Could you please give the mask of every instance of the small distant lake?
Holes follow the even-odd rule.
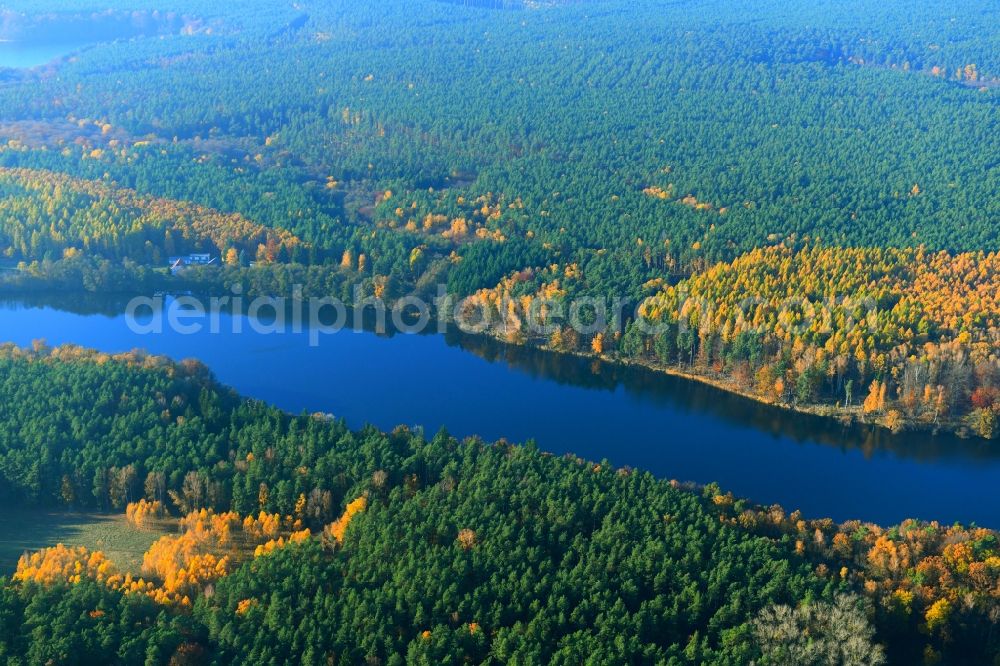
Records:
[[[864,520],[890,525],[908,518],[971,523],[999,529],[1000,444],[916,431],[897,435],[869,426],[844,426],[832,420],[793,413],[760,404],[696,383],[647,370],[501,344],[490,338],[453,334],[379,336],[373,333],[345,331],[323,338],[318,348],[309,346],[307,331],[268,335],[254,331],[245,317],[222,315],[221,332],[138,334],[129,329],[121,302],[68,295],[55,299],[0,301],[0,340],[25,345],[40,337],[52,344],[74,343],[115,353],[139,347],[177,359],[192,357],[203,360],[222,382],[242,393],[294,412],[330,412],[356,428],[368,422],[386,430],[400,424],[423,426],[429,436],[442,426],[458,437],[477,434],[490,441],[503,437],[518,443],[534,438],[542,450],[646,470],[661,478],[701,483],[716,482],[737,495],[764,504],[779,503],[787,510],[801,509],[806,516]]]
[[[22,69],[26,69],[47,64],[57,59],[67,55],[86,45],[84,42],[70,43],[36,44],[27,44],[15,41],[0,41],[0,67]]]

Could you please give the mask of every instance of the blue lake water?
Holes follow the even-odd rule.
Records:
[[[26,69],[46,64],[71,53],[84,45],[83,43],[73,44],[37,44],[27,45],[12,41],[0,41],[0,67]]]
[[[40,337],[52,344],[71,342],[112,352],[141,348],[178,359],[195,356],[210,366],[220,380],[245,395],[269,401],[289,411],[330,412],[356,427],[368,422],[386,430],[398,424],[423,426],[429,434],[442,427],[459,436],[478,434],[487,440],[534,441],[544,450],[648,470],[660,477],[702,483],[712,482],[761,504],[779,503],[788,510],[801,509],[807,516],[895,523],[909,517],[946,522],[961,521],[1000,529],[1000,505],[994,492],[1000,485],[1000,448],[996,444],[920,433],[893,436],[883,430],[842,424],[768,407],[695,383],[648,371],[503,345],[489,339],[459,335],[379,335],[347,331],[323,338],[319,347],[309,347],[307,333],[256,334],[242,317],[242,333],[233,333],[233,319],[223,314],[220,333],[138,335],[130,330],[119,305],[81,303],[72,298],[58,307],[21,301],[0,303],[0,340],[25,345]]]

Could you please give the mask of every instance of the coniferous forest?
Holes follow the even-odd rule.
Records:
[[[432,298],[440,289],[491,319],[485,333],[509,343],[633,364],[706,382],[765,403],[878,428],[956,433],[992,448],[1000,432],[1000,9],[978,0],[829,3],[635,0],[416,0],[210,3],[203,0],[11,0],[0,7],[0,45],[63,50],[29,67],[0,65],[0,294],[243,294],[370,299]],[[831,520],[760,505],[715,486],[668,482],[645,472],[546,452],[533,445],[456,438],[411,427],[352,430],[331,415],[289,414],[223,387],[202,362],[38,344],[0,347],[0,496],[12,507],[121,514],[136,528],[163,532],[134,568],[100,550],[58,543],[26,553],[0,586],[0,654],[11,664],[115,663],[504,664],[1000,664],[1000,541],[992,528],[915,519],[893,526]],[[562,318],[579,301],[617,304],[611,317],[590,310],[584,332]],[[186,255],[210,255],[211,265],[177,269]]]
[[[444,283],[451,294],[483,299],[501,321],[493,332],[511,342],[617,357],[706,377],[763,400],[878,422],[892,429],[942,427],[992,439],[996,429],[996,307],[991,298],[998,207],[996,108],[1000,79],[994,10],[973,2],[938,8],[907,1],[816,9],[801,3],[766,3],[736,8],[710,0],[693,4],[577,2],[544,4],[420,2],[417,11],[397,2],[290,8],[264,3],[244,12],[193,2],[153,7],[116,0],[98,13],[29,5],[5,10],[6,31],[15,39],[37,40],[88,24],[96,38],[119,37],[38,69],[6,71],[0,92],[1,238],[8,267],[4,291],[37,289],[136,290],[158,288],[218,291],[238,282],[257,293],[273,293],[295,282],[324,297],[356,287],[390,300]],[[625,300],[625,315],[586,335],[531,334],[514,308],[582,296]],[[199,251],[215,253],[226,270],[170,279],[163,269],[169,256]],[[761,271],[756,250],[809,276],[833,262],[839,273],[785,290],[780,264]],[[648,313],[670,332],[637,340],[625,330]],[[749,301],[770,303],[767,313],[734,306]]]
[[[884,663],[887,656],[904,663],[945,657],[958,663],[987,663],[998,648],[994,632],[1000,545],[995,531],[912,521],[888,529],[855,521],[838,525],[737,499],[714,486],[688,487],[572,456],[552,457],[529,445],[494,444],[401,428],[387,434],[370,428],[355,433],[326,415],[291,415],[240,397],[216,383],[204,365],[137,354],[107,355],[78,347],[2,348],[0,468],[7,503],[117,510],[137,524],[181,517],[144,555],[141,571],[126,571],[101,552],[58,545],[23,557],[4,588],[3,653],[13,663],[251,662],[442,663],[486,662],[547,663]]]

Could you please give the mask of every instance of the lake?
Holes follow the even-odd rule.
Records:
[[[86,45],[85,43],[31,44],[24,44],[14,41],[0,41],[0,67],[23,69],[44,65],[69,54]]]
[[[332,413],[356,428],[368,422],[387,430],[399,424],[424,427],[428,435],[445,426],[454,436],[479,435],[488,440],[536,441],[540,449],[647,470],[662,478],[705,483],[714,481],[739,496],[764,504],[779,503],[787,510],[801,509],[806,516],[865,520],[890,525],[911,517],[948,523],[958,521],[1000,528],[1000,506],[994,491],[1000,484],[1000,446],[986,442],[925,433],[891,434],[878,428],[850,426],[761,405],[707,386],[645,370],[501,344],[489,338],[454,334],[380,336],[373,333],[346,331],[322,338],[320,346],[310,348],[307,333],[257,334],[242,320],[242,333],[233,333],[232,317],[223,314],[219,333],[136,335],[127,325],[122,304],[106,300],[69,297],[60,300],[0,302],[0,340],[26,345],[40,337],[55,345],[70,342],[111,352],[142,348],[177,359],[196,357],[207,363],[220,380],[247,396],[262,399],[287,410]]]

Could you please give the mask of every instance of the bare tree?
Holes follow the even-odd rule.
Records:
[[[857,595],[845,594],[837,596],[832,602],[818,602],[793,608],[783,605],[772,606],[763,610],[753,623],[753,631],[761,656],[755,666],[880,666],[887,663],[883,648],[874,642],[875,631],[868,619],[869,607],[867,602]]]

